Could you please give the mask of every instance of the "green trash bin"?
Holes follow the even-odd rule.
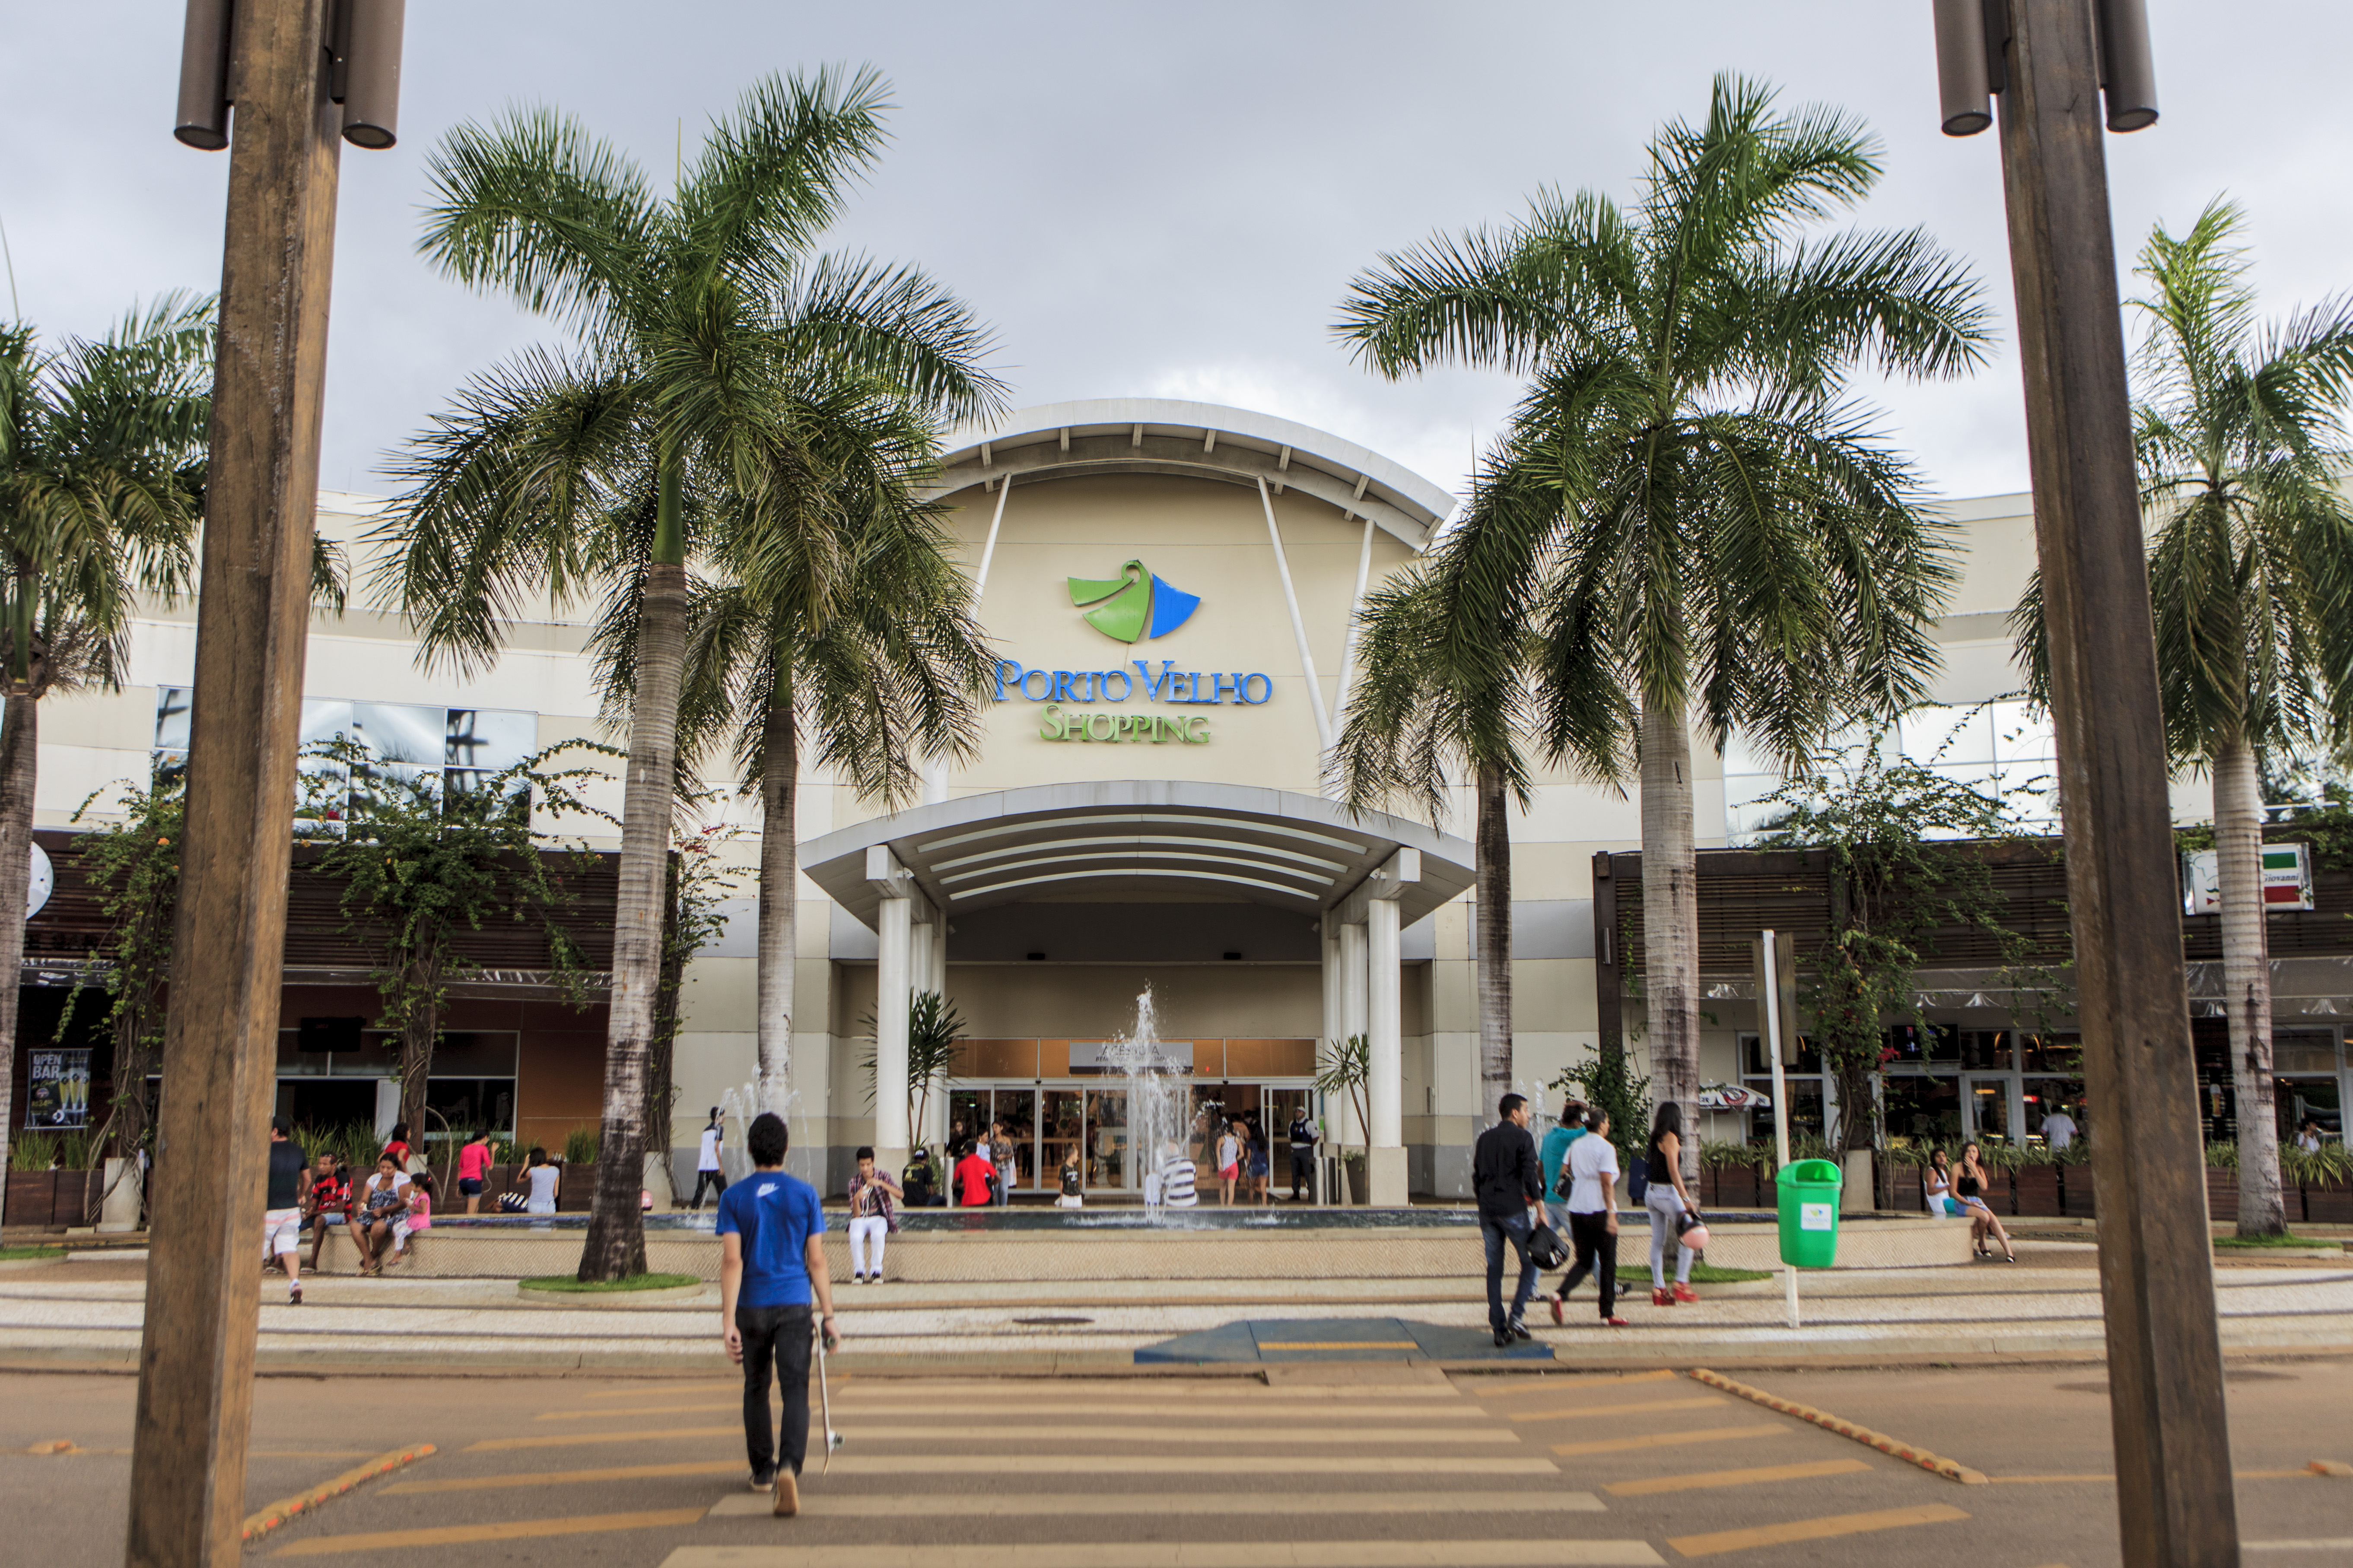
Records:
[[[1825,1268],[1834,1266],[1842,1174],[1838,1164],[1829,1160],[1809,1159],[1794,1163],[1777,1173],[1779,1252],[1782,1262],[1797,1268]]]

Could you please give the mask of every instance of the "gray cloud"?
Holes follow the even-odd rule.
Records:
[[[631,5],[411,2],[401,147],[389,153],[344,153],[323,483],[381,490],[376,467],[470,373],[552,329],[437,279],[414,255],[424,154],[446,127],[518,101],[558,104],[632,153],[659,178],[748,81],[767,71],[841,60],[874,62],[896,83],[895,145],[833,237],[835,246],[920,263],[958,289],[994,326],[1019,403],[1138,393],[1236,402],[1334,429],[1458,489],[1476,442],[1495,429],[1513,391],[1502,378],[1455,373],[1392,386],[1351,366],[1327,331],[1346,280],[1384,249],[1512,214],[1542,184],[1629,192],[1645,137],[1661,119],[1702,112],[1710,73],[1731,68],[1775,79],[1790,100],[1829,100],[1862,115],[1886,141],[1888,176],[1863,222],[1926,225],[1974,261],[2006,326],[2010,298],[1993,137],[1955,143],[1937,135],[1926,5],[1873,0],[1514,5]],[[180,7],[164,1],[57,6],[16,0],[7,8],[1,202],[25,314],[47,331],[95,331],[140,296],[216,285],[225,161],[170,141]],[[2276,0],[2234,8],[2151,0],[2165,116],[2155,131],[2107,142],[2120,245],[2127,255],[2153,219],[2181,223],[2225,187],[2250,207],[2266,300],[2280,308],[2338,288],[2348,226],[2342,195],[2353,130],[2319,107],[2338,100],[2353,14],[2337,0]],[[1948,494],[2023,489],[2026,470],[2016,364],[2009,352],[1965,384],[1877,389],[1894,431]]]

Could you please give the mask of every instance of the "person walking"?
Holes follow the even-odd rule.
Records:
[[[1485,1253],[1487,1298],[1493,1344],[1499,1348],[1531,1337],[1524,1323],[1525,1310],[1534,1292],[1538,1271],[1528,1252],[1534,1226],[1530,1213],[1542,1200],[1543,1185],[1537,1149],[1527,1129],[1530,1115],[1525,1097],[1510,1092],[1498,1102],[1502,1120],[1481,1134],[1474,1146],[1472,1171]],[[1508,1312],[1504,1306],[1501,1291],[1504,1247],[1507,1242],[1517,1251],[1521,1275]]]
[[[528,1163],[523,1173],[528,1191],[524,1213],[536,1215],[552,1215],[556,1213],[560,1197],[561,1167],[550,1163],[543,1147],[534,1146],[528,1152]]]
[[[2042,1130],[2048,1148],[2055,1153],[2069,1147],[2078,1131],[2077,1124],[2062,1104],[2044,1118]]]
[[[1217,1142],[1216,1160],[1220,1184],[1221,1206],[1232,1206],[1237,1181],[1240,1177],[1243,1152],[1242,1121],[1238,1117],[1231,1119]]]
[[[1313,1199],[1315,1188],[1314,1160],[1319,1136],[1303,1100],[1288,1129],[1290,1153],[1291,1198],[1295,1203],[1303,1201],[1303,1185],[1308,1198]]]
[[[1585,1134],[1588,1107],[1573,1098],[1565,1100],[1559,1121],[1547,1131],[1540,1146],[1539,1158],[1546,1192],[1545,1205],[1547,1220],[1557,1233],[1565,1237],[1570,1234],[1567,1203],[1569,1189],[1566,1163],[1571,1145]]]
[[[348,1226],[351,1187],[333,1153],[323,1152],[318,1155],[305,1192],[304,1205],[312,1226],[312,1245],[309,1265],[312,1273],[318,1273],[324,1238],[332,1226]],[[356,1226],[351,1227],[355,1246],[358,1239]]]
[[[724,1136],[720,1107],[711,1107],[709,1121],[699,1135],[697,1179],[690,1206],[691,1212],[699,1212],[707,1188],[715,1199],[723,1194],[726,1185],[721,1154]]]
[[[303,1301],[301,1280],[300,1230],[310,1176],[301,1148],[290,1141],[290,1126],[286,1117],[277,1116],[271,1121],[268,1154],[264,1226],[264,1266],[274,1256],[289,1277],[289,1305],[299,1306]]]
[[[493,1152],[487,1130],[476,1130],[460,1150],[458,1161],[458,1191],[465,1200],[465,1213],[470,1215],[477,1213],[493,1160]]]
[[[1605,1112],[1591,1109],[1579,1131],[1584,1134],[1567,1146],[1566,1166],[1570,1183],[1565,1208],[1575,1263],[1549,1300],[1555,1323],[1564,1323],[1566,1298],[1589,1273],[1598,1282],[1599,1317],[1606,1327],[1628,1327],[1627,1321],[1616,1314],[1616,1258],[1619,1233],[1616,1188],[1620,1173],[1615,1150],[1609,1141],[1610,1122]]]
[[[830,1280],[820,1239],[827,1226],[817,1190],[782,1169],[790,1138],[782,1117],[763,1111],[746,1130],[746,1147],[755,1169],[721,1194],[715,1227],[723,1247],[721,1274],[723,1344],[731,1360],[744,1368],[743,1415],[753,1491],[772,1491],[774,1515],[789,1517],[798,1512],[797,1479],[806,1458],[809,1426],[808,1386],[812,1349],[812,1304],[829,1351],[838,1343]],[[769,1395],[772,1380],[780,1384],[783,1405],[781,1432],[770,1424]]]
[[[1271,1176],[1270,1142],[1259,1122],[1254,1118],[1245,1121],[1245,1140],[1250,1185],[1255,1195],[1259,1207],[1270,1206]]]
[[[896,1229],[895,1203],[904,1200],[904,1193],[899,1183],[876,1169],[872,1147],[860,1147],[856,1152],[856,1171],[850,1180],[848,1194],[848,1234],[854,1283],[881,1282],[886,1236]]]
[[[2017,1261],[2009,1236],[1984,1196],[1991,1185],[1986,1168],[1981,1163],[1978,1143],[1972,1140],[1965,1145],[1960,1164],[1954,1176],[1954,1194],[1971,1217],[1976,1255],[1985,1259],[1992,1257],[1984,1245],[1989,1234],[2000,1241],[2004,1250],[2003,1262]]]
[[[1666,1307],[1700,1300],[1688,1283],[1694,1252],[1680,1241],[1686,1215],[1696,1218],[1698,1207],[1684,1185],[1680,1157],[1683,1131],[1681,1105],[1669,1101],[1659,1106],[1648,1146],[1645,1203],[1651,1224],[1650,1252],[1653,1283],[1652,1306]],[[1675,1277],[1672,1293],[1666,1282],[1664,1258],[1670,1240],[1678,1250]]]
[[[997,1176],[995,1202],[997,1206],[1008,1206],[1015,1176],[1015,1146],[1007,1135],[1002,1121],[992,1121],[989,1130],[989,1153]]]

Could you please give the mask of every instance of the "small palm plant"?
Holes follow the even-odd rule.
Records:
[[[956,1052],[967,1031],[965,1022],[943,994],[934,990],[915,993],[909,1005],[906,1080],[903,1087],[910,1128],[921,1129],[924,1124],[934,1089],[944,1085],[953,1068]],[[868,1080],[867,1103],[871,1110],[878,1098],[879,1058],[872,1039],[878,1022],[871,1013],[862,1019],[869,1031],[869,1047],[860,1063]]]
[[[1368,1036],[1355,1033],[1343,1040],[1328,1041],[1328,1053],[1321,1061],[1314,1087],[1327,1096],[1341,1095],[1354,1110],[1356,1125],[1365,1142],[1359,1152],[1351,1155],[1341,1142],[1343,1164],[1351,1170],[1351,1194],[1362,1186],[1362,1167],[1368,1163],[1370,1124],[1367,1094],[1370,1068]]]

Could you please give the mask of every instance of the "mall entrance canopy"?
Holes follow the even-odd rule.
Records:
[[[1227,784],[1154,781],[1108,781],[1050,785],[962,797],[863,822],[807,842],[799,850],[803,869],[845,910],[878,932],[877,1079],[887,1083],[905,1077],[907,1006],[915,992],[944,988],[948,922],[955,916],[1081,890],[1145,904],[1155,891],[1194,901],[1206,895],[1293,911],[1316,921],[1324,973],[1324,1036],[1366,1035],[1372,1068],[1367,1091],[1373,1201],[1403,1204],[1407,1194],[1402,1125],[1400,932],[1471,886],[1472,848],[1466,841],[1377,812],[1353,816],[1338,803],[1293,793]],[[874,1144],[884,1169],[896,1169],[912,1141],[902,1101],[878,1096]]]

